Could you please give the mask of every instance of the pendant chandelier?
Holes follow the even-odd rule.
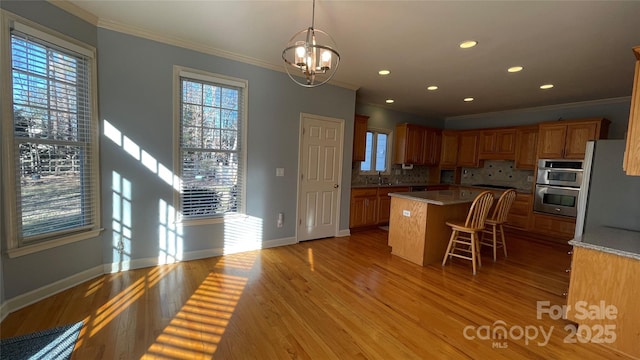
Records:
[[[315,14],[315,0],[313,0],[312,22],[310,27],[295,34],[289,41],[286,48],[282,51],[282,57],[285,63],[285,69],[290,78],[299,85],[310,88],[322,85],[329,81],[334,75],[337,70],[339,64],[340,56],[336,49],[333,39],[326,32],[314,28]]]

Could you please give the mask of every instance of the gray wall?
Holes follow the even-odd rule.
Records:
[[[368,127],[383,128],[393,130],[397,124],[406,123],[413,123],[435,128],[444,128],[444,120],[438,119],[426,119],[418,115],[396,111],[379,106],[358,103],[356,106],[356,113],[359,114],[369,116],[368,123]]]
[[[516,110],[483,114],[447,118],[444,122],[444,129],[466,129],[487,128],[535,124],[544,121],[578,119],[583,118],[604,117],[611,121],[609,132],[609,139],[623,139],[627,130],[630,107],[630,97],[601,100],[589,102]]]
[[[173,97],[172,88],[173,64],[249,80],[248,100],[247,213],[261,224],[262,240],[284,239],[295,236],[295,224],[300,112],[345,119],[343,184],[350,184],[355,91],[327,85],[312,89],[306,89],[294,84],[286,74],[143,39],[109,30],[99,29],[100,119],[109,122],[167,168],[172,169],[173,159]],[[132,259],[155,257],[163,250],[159,248],[159,203],[161,199],[171,205],[173,201],[172,188],[104,135],[101,142],[103,203],[103,222],[105,229],[105,239],[110,239],[112,232],[112,173],[116,172],[132,183]],[[230,230],[221,225],[184,226],[182,240],[184,253],[224,247]],[[340,229],[348,229],[349,201],[348,187],[342,187]],[[110,241],[104,241],[105,263],[112,263]],[[285,222],[282,228],[275,227],[278,212],[285,212]],[[276,167],[285,167],[285,177],[275,177]]]
[[[258,238],[265,241],[291,238],[295,237],[295,224],[300,112],[345,119],[344,150],[342,184],[350,184],[355,91],[328,85],[313,89],[306,89],[294,84],[285,73],[266,69],[94,27],[45,2],[35,1],[3,2],[1,7],[98,47],[98,69],[102,202],[102,226],[105,230],[99,237],[12,259],[5,257],[1,260],[4,298],[9,299],[99,266],[113,262],[113,178],[115,174],[131,183],[131,201],[129,246],[126,260],[157,259],[162,252],[160,229],[165,226],[172,232],[173,223],[163,224],[159,216],[161,200],[173,206],[173,189],[159,177],[103,134],[105,120],[171,172],[173,168],[173,93],[172,84],[173,64],[249,80],[248,105],[247,212],[260,226],[255,229]],[[185,227],[180,237],[184,253],[204,254],[224,247],[229,239],[243,242],[244,238],[232,239],[239,229],[216,225]],[[342,186],[340,229],[348,230],[349,208],[349,188]],[[276,228],[277,212],[285,212],[285,227]],[[285,177],[275,177],[276,166],[285,168]]]

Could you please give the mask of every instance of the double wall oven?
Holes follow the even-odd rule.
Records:
[[[552,159],[540,159],[538,165],[538,169],[534,202],[534,211],[544,213],[572,217],[576,217],[578,208],[578,200],[581,189],[583,174],[584,160]]]

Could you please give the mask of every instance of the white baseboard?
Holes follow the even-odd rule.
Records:
[[[0,312],[1,316],[2,321],[6,315],[46,298],[65,290],[97,277],[103,275],[103,266],[96,266],[96,267],[86,270],[42,287],[17,296],[8,300],[4,303]]]
[[[341,229],[343,230],[339,230],[337,237],[343,237],[350,236],[350,229]]]
[[[0,323],[2,322],[9,313],[8,307],[6,302],[5,302],[0,305]]]
[[[15,297],[4,302],[0,307],[0,323],[9,314],[22,308],[51,296],[72,287],[102,275],[117,272],[137,269],[162,265],[158,257],[150,258],[136,259],[120,263],[104,264],[84,271],[21,295]],[[242,249],[237,247],[232,249],[215,248],[188,252],[183,254],[181,261],[187,261],[219,256],[236,252],[256,250],[262,248],[269,248],[294,244],[297,242],[295,237],[289,237],[278,239],[268,240],[251,247]]]

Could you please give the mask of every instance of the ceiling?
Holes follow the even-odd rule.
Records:
[[[443,118],[505,110],[631,96],[635,59],[630,48],[640,45],[640,1],[356,1],[316,0],[315,27],[329,33],[334,39],[341,57],[339,68],[332,82],[357,90],[357,101],[432,118]],[[209,50],[224,56],[283,71],[281,52],[293,34],[311,25],[312,0],[249,1],[89,0],[72,0],[69,6],[95,15],[99,26],[129,31],[149,37]],[[464,40],[475,40],[479,45],[463,50],[457,45]],[[507,67],[523,65],[524,71],[508,74]],[[391,74],[384,77],[377,74],[380,69],[389,69]],[[438,91],[426,91],[427,85],[438,85]],[[549,83],[555,86],[543,91],[538,86]],[[474,102],[463,102],[464,97],[474,97]],[[389,97],[396,101],[390,105],[384,103]]]

